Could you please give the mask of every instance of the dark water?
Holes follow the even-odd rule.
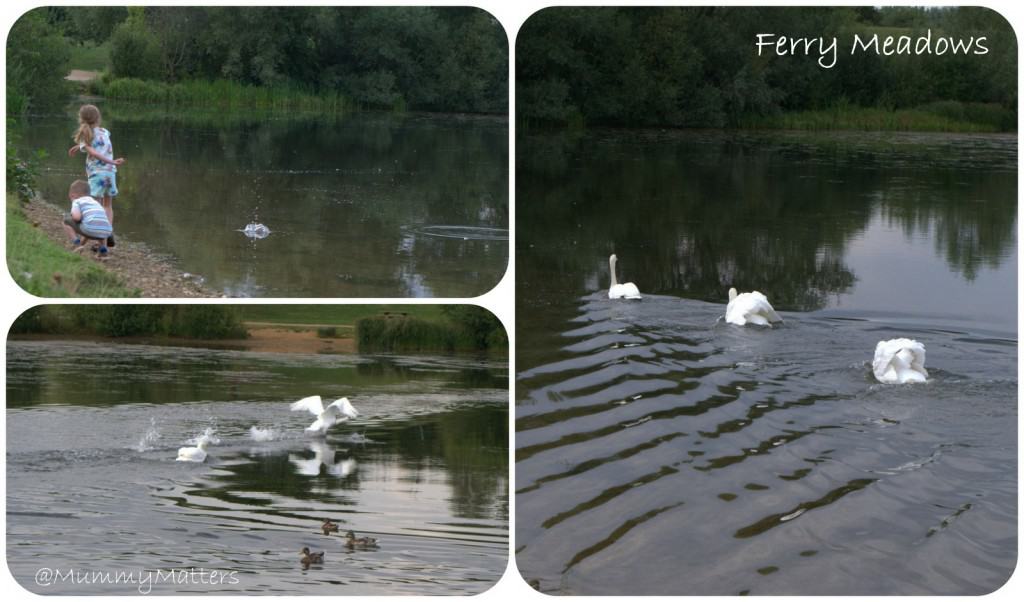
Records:
[[[229,115],[186,111],[168,114],[136,106],[100,104],[117,155],[127,158],[117,177],[120,194],[115,203],[115,231],[175,259],[182,270],[201,276],[212,289],[234,296],[281,297],[472,297],[489,291],[505,273],[508,249],[508,159],[507,120],[496,118],[443,115],[354,113],[341,116],[270,114]],[[47,200],[64,206],[69,182],[85,173],[83,159],[66,155],[76,123],[76,105],[65,114],[33,116],[22,131],[21,147],[46,150],[40,191]],[[272,230],[263,240],[248,239],[241,231],[250,222],[261,222]]]
[[[596,133],[581,137],[525,136],[518,144],[516,496],[517,566],[548,593],[584,594],[979,594],[995,590],[1010,576],[1017,559],[1017,205],[1015,137],[872,134],[682,134],[655,132]],[[902,335],[925,343],[931,380],[919,386],[882,386],[871,377],[870,362],[876,341]],[[765,291],[786,322],[776,329],[740,328],[718,322],[730,286]],[[647,294],[642,302],[608,301],[607,256],[618,253],[620,275]]]
[[[473,594],[487,589],[500,578],[508,561],[507,370],[505,364],[439,357],[393,358],[287,355],[99,344],[10,342],[7,348],[7,563],[19,583],[39,593],[135,594],[137,585],[59,582],[46,588],[33,583],[39,569],[131,572],[182,569],[236,571],[233,583],[152,583],[153,593],[364,594]],[[349,397],[362,414],[357,420],[334,428],[322,442],[305,437],[302,431],[314,417],[289,411],[287,403],[309,394]],[[338,534],[326,537],[316,529],[325,518],[381,541],[379,550],[348,551]],[[176,462],[177,449],[210,428],[219,439],[204,464]],[[303,545],[326,553],[325,563],[304,570],[297,555]],[[84,364],[94,371],[84,377]]]

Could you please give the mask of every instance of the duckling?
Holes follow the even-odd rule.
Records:
[[[322,563],[324,558],[324,553],[323,551],[311,553],[308,547],[303,547],[300,553],[300,560],[304,568],[308,568],[310,564],[318,563]]]
[[[334,523],[329,519],[326,519],[323,523],[321,527],[324,535],[328,535],[332,532],[338,532],[339,528],[338,524]]]
[[[346,542],[346,546],[351,549],[364,549],[377,547],[377,542],[376,538],[366,537],[357,538],[353,531],[349,530],[346,535],[347,540]]]

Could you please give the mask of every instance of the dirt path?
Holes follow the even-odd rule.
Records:
[[[74,69],[64,78],[69,81],[80,82],[86,83],[94,80],[98,78],[101,72],[96,71],[89,71]]]
[[[120,277],[128,288],[138,288],[143,297],[175,298],[180,297],[219,297],[224,296],[204,287],[199,277],[184,273],[175,266],[171,258],[155,253],[142,244],[129,241],[117,235],[116,246],[110,249],[110,255],[104,262],[99,262],[104,268]],[[37,199],[21,206],[29,221],[54,242],[71,252],[71,246],[62,227],[63,211],[58,207]]]

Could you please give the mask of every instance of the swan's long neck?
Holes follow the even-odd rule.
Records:
[[[614,287],[618,285],[616,274],[616,265],[617,257],[613,254],[609,259],[610,272],[611,276],[611,287]]]
[[[206,438],[202,438],[197,444],[197,448],[202,451],[205,451],[208,441]]]
[[[733,301],[737,296],[737,290],[734,288],[730,288],[729,291],[728,295],[729,297],[729,301]]]

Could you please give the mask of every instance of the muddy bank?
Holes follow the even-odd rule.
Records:
[[[116,246],[110,249],[110,256],[104,261],[96,260],[102,267],[120,277],[127,288],[139,290],[142,297],[170,298],[185,297],[220,297],[224,296],[203,286],[200,277],[183,272],[175,266],[172,258],[153,252],[143,244],[130,241],[118,235],[116,239]],[[64,210],[47,202],[36,199],[28,203],[21,203],[21,209],[28,219],[33,224],[51,240],[71,252],[72,247],[62,227]]]

